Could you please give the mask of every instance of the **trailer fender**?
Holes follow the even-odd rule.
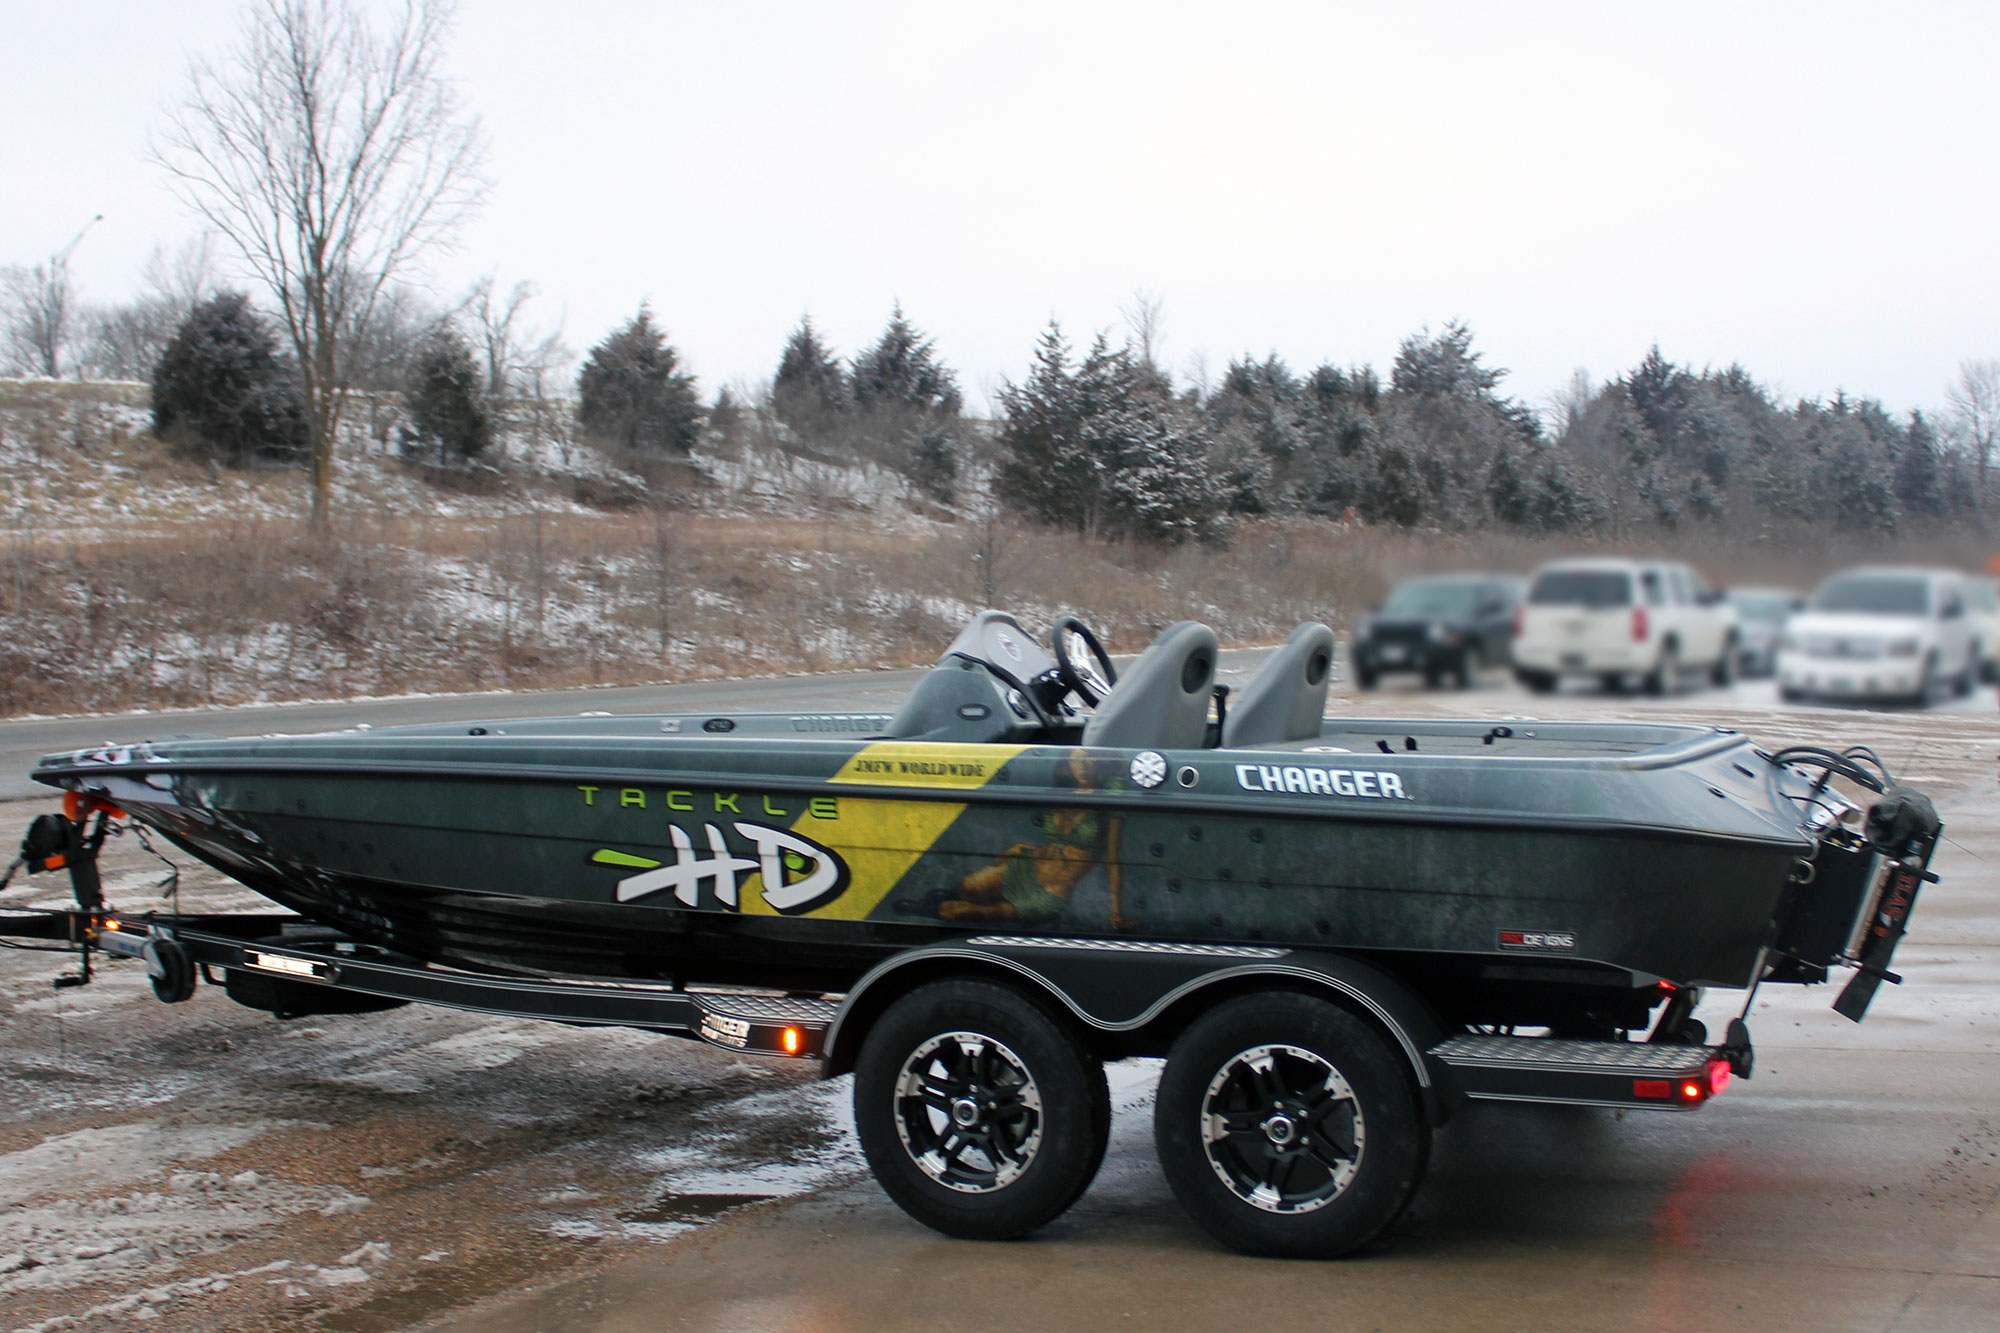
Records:
[[[1273,947],[988,936],[913,949],[880,963],[851,988],[826,1036],[824,1077],[850,1072],[866,1028],[894,999],[920,983],[944,976],[986,975],[1002,977],[1053,1004],[1088,1034],[1112,1038],[1144,1033],[1162,1023],[1173,1027],[1226,996],[1262,988],[1327,991],[1385,1033],[1405,1059],[1433,1124],[1443,1124],[1460,1100],[1450,1069],[1427,1054],[1447,1035],[1429,1008],[1407,984],[1368,962],[1344,954]]]

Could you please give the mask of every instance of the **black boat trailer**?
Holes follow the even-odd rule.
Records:
[[[845,996],[824,996],[486,974],[400,959],[287,914],[125,914],[101,908],[0,912],[0,934],[73,946],[82,966],[55,979],[57,988],[88,984],[94,954],[142,962],[156,998],[170,1004],[192,999],[200,982],[222,986],[232,1000],[283,1019],[368,1012],[414,1003],[585,1026],[618,1026],[683,1037],[746,1053],[825,1060],[832,1074],[851,1071],[857,1043],[888,997],[906,992],[909,978],[1013,974],[1052,998],[1111,1042],[1149,1027],[1174,1003],[1210,988],[1237,994],[1252,980],[1322,986],[1361,1004],[1396,1039],[1427,1095],[1434,1124],[1444,1122],[1458,1098],[1692,1110],[1727,1085],[1734,1070],[1748,1076],[1747,1048],[1440,1033],[1402,983],[1357,959],[1278,948],[995,936],[911,950],[878,967]]]
[[[1227,1244],[1258,1254],[1329,1256],[1364,1245],[1399,1215],[1420,1181],[1430,1133],[1473,1099],[1692,1111],[1754,1067],[1743,1017],[1714,1045],[1689,1018],[1700,992],[1651,980],[1667,997],[1649,1040],[1577,1040],[1499,1030],[1446,1032],[1411,983],[1354,954],[1267,946],[987,935],[916,947],[887,958],[840,996],[516,976],[444,967],[393,954],[288,914],[119,913],[104,905],[96,862],[114,812],[75,802],[34,822],[20,862],[32,872],[68,871],[75,908],[0,910],[0,934],[76,951],[80,970],[56,978],[57,987],[88,983],[94,954],[141,961],[160,1001],[182,1003],[206,980],[240,1003],[284,1017],[373,1011],[413,1002],[581,1025],[623,1026],[699,1040],[738,1052],[820,1060],[824,1075],[856,1074],[857,1132],[879,1183],[914,1217],[950,1234],[984,1239],[1019,1235],[1059,1215],[1089,1183],[1110,1137],[1104,1061],[1131,1056],[1167,1057],[1156,1101],[1156,1139],[1170,1185],[1194,1219]],[[1901,938],[1940,831],[1925,801],[1902,825],[1854,839],[1829,909],[1792,921],[1766,944],[1775,977],[1808,953],[1856,968],[1835,1009],[1859,1022]],[[1809,964],[1791,980],[1823,980],[1826,969]]]

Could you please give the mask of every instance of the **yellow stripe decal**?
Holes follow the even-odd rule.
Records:
[[[850,867],[851,885],[838,899],[806,915],[851,920],[864,919],[927,852],[966,808],[963,802],[855,796],[838,798],[838,819],[829,821],[802,814],[790,828],[836,850]],[[830,781],[843,784],[971,789],[983,786],[1025,746],[883,743],[867,747],[855,755]],[[752,874],[744,885],[739,901],[745,914],[776,914],[763,899],[761,874]]]

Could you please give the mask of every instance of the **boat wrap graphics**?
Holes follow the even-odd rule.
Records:
[[[1285,769],[1330,771],[1319,756],[1181,750],[1165,756],[1177,778],[1149,789],[1132,780],[1136,751],[1071,745],[949,744],[801,736],[789,717],[762,731],[748,718],[727,734],[693,719],[586,719],[601,735],[564,733],[559,763],[547,734],[522,725],[426,727],[267,740],[166,742],[48,759],[44,779],[100,793],[274,899],[387,946],[469,962],[662,977],[808,940],[835,977],[856,976],[886,949],[982,931],[1487,955],[1533,953],[1691,983],[1736,984],[1751,971],[1788,865],[1812,844],[1773,801],[1742,737],[1653,727],[1624,752],[1547,725],[1540,749],[1489,782],[1491,745],[1454,755],[1442,725],[1396,724],[1395,746],[1341,770],[1376,799],[1291,790]],[[1255,760],[1287,789],[1244,790],[1237,773]],[[1745,877],[1772,885],[1769,893],[1742,894]]]

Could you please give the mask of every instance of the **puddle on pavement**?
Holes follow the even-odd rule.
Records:
[[[675,1223],[694,1224],[710,1221],[733,1209],[779,1197],[775,1195],[746,1193],[684,1193],[667,1195],[640,1209],[620,1214],[622,1221],[647,1224]]]

